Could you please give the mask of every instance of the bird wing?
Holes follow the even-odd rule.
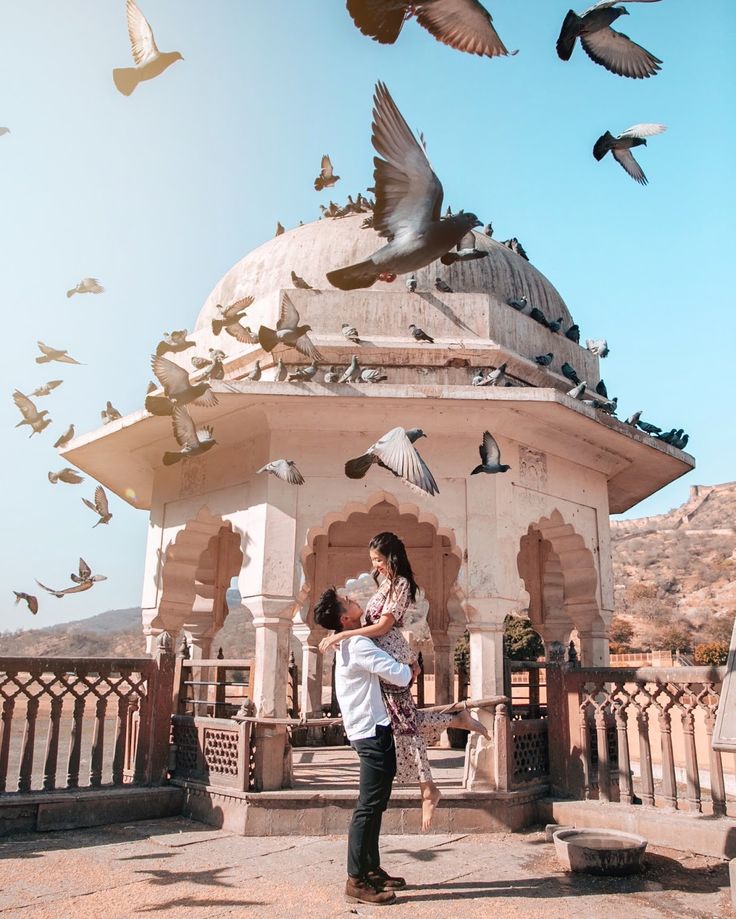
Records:
[[[323,356],[316,347],[306,333],[295,340],[293,347],[300,353],[307,357],[314,362],[319,362],[323,360]]]
[[[634,42],[624,34],[607,27],[593,32],[585,32],[581,34],[580,41],[587,55],[594,61],[617,75],[635,78],[643,78],[652,76],[660,70],[661,61],[641,46]]]
[[[174,436],[180,447],[191,450],[196,448],[199,444],[199,440],[194,423],[188,411],[183,407],[179,406],[175,406],[172,415],[172,423]]]
[[[470,250],[475,249],[475,235],[471,229],[461,239],[457,245],[456,250],[459,252],[465,250]]]
[[[612,149],[612,155],[616,160],[634,180],[643,185],[647,184],[647,179],[641,167],[629,149]]]
[[[158,56],[159,52],[150,25],[134,0],[127,0],[127,18],[128,32],[134,61],[137,66],[142,66],[150,60]]]
[[[286,471],[286,479],[290,484],[299,485],[304,484],[305,480],[293,461],[286,461],[287,470]]]
[[[83,558],[79,557],[79,565],[78,569],[79,573],[79,578],[86,580],[90,578],[92,573],[90,567]],[[76,578],[73,574],[71,577],[76,580]]]
[[[667,130],[667,126],[662,124],[652,123],[644,123],[635,125],[622,132],[618,137],[618,139],[628,137],[643,138],[660,134]]]
[[[36,579],[35,579],[37,584],[43,589],[53,595],[58,596],[64,595],[65,591],[56,590],[48,587]]]
[[[196,356],[191,358],[191,361],[194,367],[198,369],[203,369],[211,366],[213,362],[210,359]]]
[[[257,338],[250,333],[247,328],[238,322],[225,325],[225,331],[238,341],[245,344],[253,344],[257,342]]]
[[[484,465],[496,465],[500,464],[500,450],[496,441],[489,431],[485,431],[483,438],[483,442],[479,449],[481,458]]]
[[[325,179],[329,179],[333,177],[334,173],[332,164],[329,155],[322,155],[321,164],[321,177]]]
[[[35,420],[37,418],[38,414],[37,408],[30,398],[17,390],[13,394],[13,399],[15,404],[21,412],[24,418],[29,421]]]
[[[581,18],[594,10],[606,8],[609,8],[624,2],[628,3],[631,2],[659,2],[659,0],[600,0],[580,14]]]
[[[82,500],[85,505],[90,509],[96,513],[99,513],[96,504],[84,497],[80,500]]]
[[[63,381],[61,380],[53,380],[48,382],[44,385],[50,389],[54,389],[63,383]]]
[[[39,348],[45,355],[50,356],[58,353],[56,349],[46,345],[42,341],[38,340],[37,344]]]
[[[236,301],[225,308],[222,312],[223,318],[227,319],[231,318],[234,319],[239,317],[254,301],[254,297],[250,296],[246,296]]]
[[[299,314],[296,308],[293,304],[289,296],[284,291],[281,298],[279,318],[276,327],[278,332],[286,329],[296,329],[299,324]]]
[[[106,493],[102,486],[98,485],[96,488],[94,498],[95,508],[101,516],[106,516],[109,512],[109,505]]]
[[[492,24],[492,17],[478,0],[426,0],[415,5],[415,15],[418,22],[438,40],[460,51],[491,57],[509,53]]]
[[[347,0],[347,9],[355,24],[362,33],[383,44],[392,44],[396,41],[401,30],[410,6],[409,2],[388,5],[384,0]]]
[[[397,237],[407,234],[418,234],[424,231],[431,222],[439,219],[443,195],[442,185],[432,169],[424,151],[412,133],[384,83],[378,81],[374,96],[372,142],[379,156],[374,158],[374,175],[376,202],[374,210],[374,228],[381,237]]]
[[[397,475],[407,480],[416,486],[432,494],[431,486],[423,468],[423,462],[402,427],[396,427],[382,437],[368,451],[375,456],[389,469]]]
[[[166,394],[179,392],[189,386],[189,375],[186,370],[167,358],[160,356],[153,356],[151,360],[151,366],[154,373],[157,378],[162,385]]]
[[[80,484],[83,480],[83,476],[79,475],[75,470],[65,466],[58,474],[58,478],[63,482],[69,484]]]

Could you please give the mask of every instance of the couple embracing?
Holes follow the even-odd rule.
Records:
[[[378,589],[363,611],[355,601],[331,588],[325,591],[314,606],[315,622],[335,633],[320,644],[322,652],[336,644],[335,686],[346,733],[360,760],[360,786],[358,802],[349,827],[347,896],[364,903],[385,904],[395,901],[395,890],[406,886],[403,878],[392,877],[380,866],[379,841],[382,815],[388,804],[394,779],[399,784],[419,784],[422,801],[422,829],[428,829],[441,794],[433,781],[426,747],[437,742],[442,731],[452,726],[487,734],[485,727],[466,711],[446,714],[417,710],[410,685],[419,672],[418,660],[401,631],[406,612],[413,604],[418,590],[403,542],[393,533],[383,532],[369,542],[370,559]]]

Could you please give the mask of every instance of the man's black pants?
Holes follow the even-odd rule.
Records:
[[[377,870],[380,866],[379,843],[382,815],[388,804],[396,769],[396,754],[393,735],[390,726],[377,726],[375,737],[353,741],[352,745],[358,754],[360,761],[360,786],[358,802],[351,821],[348,838],[348,873],[351,877],[364,878],[370,872]]]

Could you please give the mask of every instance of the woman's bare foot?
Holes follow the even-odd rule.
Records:
[[[427,831],[431,825],[435,810],[441,798],[441,793],[435,784],[432,783],[422,786],[422,830]]]
[[[464,708],[451,723],[451,726],[462,729],[478,733],[490,740],[490,734],[487,728],[479,720],[472,716],[468,710]]]

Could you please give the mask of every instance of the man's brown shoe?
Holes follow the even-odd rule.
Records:
[[[370,882],[379,888],[393,890],[402,889],[406,887],[406,882],[404,878],[391,876],[380,866],[376,871],[368,873],[367,878]]]
[[[348,877],[345,890],[345,893],[348,898],[361,902],[377,905],[386,905],[392,903],[396,900],[396,896],[394,892],[390,890],[382,890],[369,881],[356,878]]]

